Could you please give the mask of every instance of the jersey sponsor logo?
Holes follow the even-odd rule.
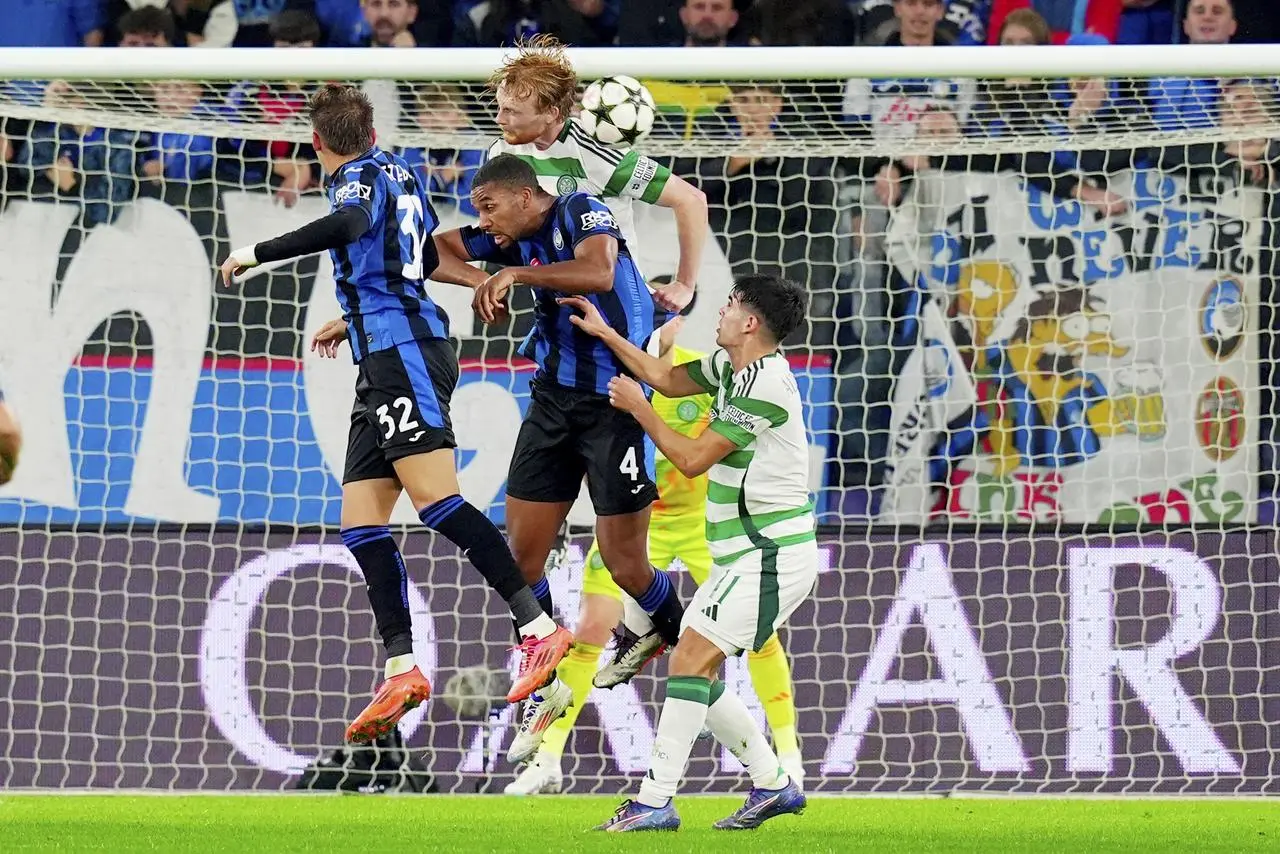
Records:
[[[412,173],[400,165],[393,163],[388,163],[381,166],[385,174],[394,181],[402,184],[407,182],[410,178]]]
[[[564,239],[561,231],[558,227],[553,230],[553,242],[556,249],[561,251],[564,247]]]
[[[746,412],[731,404],[726,404],[713,413],[714,417],[720,420],[729,422],[753,434],[757,432],[757,421]]]
[[[601,211],[589,211],[580,215],[580,226],[582,230],[587,231],[603,228],[617,228],[616,221],[611,211],[606,210]]]
[[[353,199],[359,199],[365,201],[371,200],[372,191],[371,187],[358,181],[352,181],[340,187],[335,193],[334,203],[340,205]]]
[[[578,187],[578,183],[575,177],[571,175],[565,174],[557,178],[556,187],[556,191],[558,195],[567,195],[577,191]]]
[[[657,163],[648,157],[641,157],[638,161],[627,190],[632,193],[639,193],[655,178],[657,171]]]

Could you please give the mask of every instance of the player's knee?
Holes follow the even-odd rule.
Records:
[[[712,642],[695,631],[687,630],[681,636],[680,642],[672,653],[668,666],[668,676],[698,676],[710,679],[716,678],[725,655]]]

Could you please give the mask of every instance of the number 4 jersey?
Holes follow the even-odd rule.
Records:
[[[368,354],[413,341],[448,337],[448,316],[429,298],[424,283],[439,263],[431,235],[439,223],[416,173],[400,157],[374,147],[342,166],[325,184],[333,212],[356,206],[368,216],[368,228],[355,242],[331,251],[338,298],[346,322],[354,360],[358,363]]]

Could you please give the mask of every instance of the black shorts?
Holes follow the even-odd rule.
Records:
[[[395,477],[393,462],[404,457],[456,446],[449,413],[450,399],[459,379],[459,368],[454,348],[448,340],[425,339],[398,345],[394,348],[370,353],[359,363],[343,482]]]
[[[507,494],[516,499],[539,502],[571,502],[577,499],[584,475],[596,515],[605,516],[635,513],[649,506],[658,497],[653,477],[653,446],[633,417],[611,406],[606,396],[567,389],[549,382],[535,381],[531,389],[531,402],[519,432],[508,475]]]

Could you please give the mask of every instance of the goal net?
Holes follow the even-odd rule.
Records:
[[[1060,51],[878,51],[741,51],[576,52],[583,82],[622,72],[643,79],[659,106],[657,127],[637,148],[707,194],[710,226],[695,300],[679,343],[706,352],[735,273],[779,269],[809,290],[809,322],[785,345],[804,398],[823,566],[815,592],[783,631],[809,790],[817,792],[1277,793],[1279,715],[1276,539],[1272,527],[1272,313],[1279,125],[1274,57],[1210,55],[1066,47]],[[330,67],[364,86],[375,102],[379,144],[401,153],[429,184],[442,229],[474,221],[467,190],[497,127],[482,81],[498,62],[495,52],[417,58],[392,81],[384,51],[268,59],[229,52],[119,51],[120,63],[0,55],[0,283],[9,322],[0,343],[0,388],[26,429],[18,475],[0,494],[0,780],[9,788],[290,789],[366,702],[382,660],[358,569],[337,538],[342,467],[355,367],[311,354],[307,338],[338,311],[327,256],[261,270],[232,290],[215,282],[216,265],[232,248],[284,233],[327,212],[302,105]],[[438,697],[401,726],[409,752],[445,792],[502,787],[513,711],[485,700],[486,677],[509,666],[510,618],[454,547],[426,532],[403,503],[393,517],[410,571],[417,657]],[[518,289],[510,322],[486,327],[471,313],[468,291],[432,283],[463,364],[453,409],[463,495],[503,523],[503,484],[533,371],[513,353],[531,323],[531,306]],[[627,791],[646,768],[663,687],[648,673],[624,688],[592,693],[563,759],[571,792]],[[636,201],[635,258],[650,281],[674,275],[679,254],[671,211]],[[549,574],[560,617],[574,625],[592,515],[580,499],[572,532]],[[728,752],[699,741],[686,788],[733,791],[745,778]],[[728,661],[724,677],[765,723],[745,658]],[[553,189],[576,189],[570,164]]]

